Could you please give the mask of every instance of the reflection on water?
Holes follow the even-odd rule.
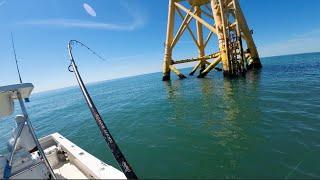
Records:
[[[180,93],[179,92],[180,87],[181,85],[181,81],[179,80],[174,81],[172,84],[172,81],[164,81],[163,83],[168,95],[168,99],[171,100],[173,100],[177,98],[177,95],[178,97]]]
[[[203,149],[206,145],[206,149],[212,152],[212,157],[215,162],[216,169],[220,171],[228,171],[228,175],[222,178],[234,178],[239,176],[237,171],[240,167],[242,161],[241,157],[244,152],[250,151],[253,142],[258,141],[263,141],[261,135],[253,133],[247,130],[255,126],[259,126],[261,113],[259,99],[259,86],[261,75],[259,71],[249,72],[246,78],[233,79],[221,78],[214,78],[196,79],[190,78],[184,81],[179,80],[164,82],[163,85],[167,93],[168,100],[172,109],[171,121],[175,123],[176,128],[184,128],[185,131],[194,132],[193,136],[198,136],[197,134],[206,134],[206,139],[212,139],[205,145],[192,145],[199,149]],[[221,153],[225,155],[217,157],[215,155]],[[196,119],[196,121],[189,121],[189,119]],[[188,86],[190,82],[194,86]]]

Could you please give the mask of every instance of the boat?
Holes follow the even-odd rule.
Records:
[[[100,160],[70,141],[59,133],[54,133],[38,139],[35,133],[31,123],[23,100],[29,98],[34,87],[32,83],[23,83],[0,87],[0,119],[11,116],[15,111],[14,101],[18,101],[23,115],[16,115],[15,117],[16,127],[12,133],[12,137],[8,140],[8,149],[9,153],[6,156],[0,155],[0,179],[127,179],[124,173]]]

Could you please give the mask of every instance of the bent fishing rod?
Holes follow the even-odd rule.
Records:
[[[91,97],[90,96],[79,72],[72,53],[72,45],[74,44],[78,44],[84,47],[90,51],[99,58],[103,60],[105,60],[104,59],[87,46],[79,41],[75,40],[70,40],[68,43],[68,50],[71,63],[70,64],[68,68],[69,71],[74,73],[80,88],[89,108],[99,128],[102,135],[109,147],[118,164],[125,175],[128,179],[137,179],[137,177],[135,173],[127,161],[125,157],[116,143],[107,127],[97,109]]]

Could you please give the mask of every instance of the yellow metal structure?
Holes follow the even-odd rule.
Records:
[[[167,33],[165,45],[165,50],[163,66],[163,80],[170,80],[170,72],[172,71],[176,73],[181,79],[186,78],[174,65],[184,63],[197,61],[196,65],[190,73],[191,76],[200,68],[200,73],[198,77],[205,77],[217,64],[222,63],[224,75],[229,76],[237,76],[243,74],[250,69],[257,69],[262,67],[256,47],[252,37],[252,32],[250,31],[240,6],[238,0],[169,0],[168,17]],[[174,48],[186,30],[190,33],[191,37],[198,49],[198,56],[199,57],[181,60],[173,60],[172,56]],[[219,52],[206,55],[205,51],[212,35],[217,35]],[[180,27],[176,30],[175,25],[176,16],[180,17],[182,20]],[[204,28],[207,28],[209,33],[206,39],[204,39]],[[191,27],[190,22],[194,19],[196,22],[196,27]],[[211,19],[215,23],[209,23],[206,19]],[[209,62],[210,58],[214,61]],[[246,47],[246,51],[244,51],[244,47]]]

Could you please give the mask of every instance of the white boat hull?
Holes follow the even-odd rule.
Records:
[[[106,164],[89,153],[79,147],[58,133],[55,133],[48,136],[44,137],[40,139],[40,143],[44,150],[51,166],[56,174],[57,178],[70,179],[126,179],[126,176],[122,172],[115,168],[111,166]],[[54,149],[51,150],[47,148],[53,147],[55,146],[62,151],[64,151],[66,154],[67,161],[63,162],[58,159],[57,155],[57,151]]]
[[[89,153],[79,147],[58,133],[55,133],[39,139],[41,145],[50,164],[52,168],[54,173],[58,179],[126,179],[126,176],[122,172],[98,159]],[[16,153],[14,160],[15,163],[12,169],[12,174],[10,179],[46,179],[50,178],[50,174],[44,162],[40,160],[37,151],[26,156],[26,152],[21,150]],[[3,175],[4,166],[0,167],[0,175]],[[2,157],[3,159],[6,157]]]

